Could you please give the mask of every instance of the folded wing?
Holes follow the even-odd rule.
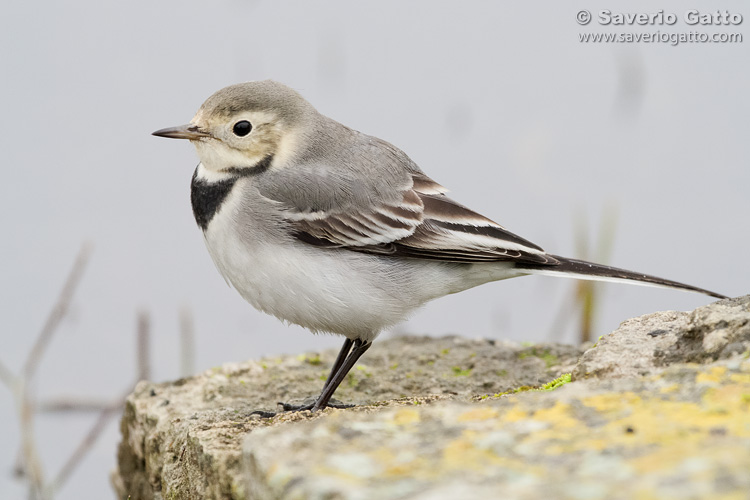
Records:
[[[317,246],[343,248],[361,252],[454,262],[477,262],[514,261],[520,264],[555,265],[557,260],[543,251],[540,247],[512,233],[493,221],[455,202],[445,195],[446,189],[423,174],[411,174],[411,183],[403,188],[396,202],[373,202],[366,206],[350,207],[346,210],[312,211],[288,211],[286,215],[296,237],[305,242]]]

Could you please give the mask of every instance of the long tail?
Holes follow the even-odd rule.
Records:
[[[696,292],[722,299],[728,298],[727,296],[701,288],[661,278],[618,268],[601,265],[590,262],[551,255],[560,263],[556,265],[547,265],[543,264],[537,265],[531,264],[521,265],[517,269],[535,274],[554,276],[562,276],[580,279],[601,281],[622,282],[651,286],[672,288]]]

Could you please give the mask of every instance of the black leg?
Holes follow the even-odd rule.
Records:
[[[371,346],[371,342],[365,342],[361,340],[357,340],[353,341],[347,338],[339,352],[321,393],[315,402],[299,405],[295,405],[287,403],[279,403],[282,407],[284,411],[298,411],[309,410],[316,411],[330,406],[338,408],[347,408],[354,405],[336,404],[328,404],[335,391],[357,361],[367,350]],[[271,418],[277,414],[274,412],[268,412],[259,410],[251,413],[259,415],[264,418]]]
[[[313,412],[326,408],[331,397],[349,372],[358,360],[369,348],[373,343],[367,342],[358,339],[353,342],[353,348],[343,363],[336,371],[335,375],[332,373],[324,387],[322,392],[312,409]],[[337,365],[342,356],[343,348],[336,362]]]
[[[324,385],[324,390],[329,384],[346,359],[351,349],[353,342],[351,339],[347,338],[344,343],[338,354],[336,359],[332,367],[328,377]]]
[[[345,361],[350,352],[353,341],[347,338],[340,350],[323,387],[323,392],[325,392],[326,387],[330,384],[334,377]],[[284,411],[294,411],[311,410],[315,403],[310,403],[299,405],[289,404],[291,403],[279,402]],[[346,408],[352,405],[336,405],[336,407]],[[316,402],[320,399],[320,395],[315,401]]]

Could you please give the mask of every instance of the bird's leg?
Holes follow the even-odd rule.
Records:
[[[323,409],[329,406],[339,408],[348,408],[353,405],[337,404],[329,403],[331,397],[349,372],[363,354],[368,350],[372,343],[363,341],[359,339],[353,341],[347,338],[339,352],[321,393],[315,402],[301,405],[294,405],[287,403],[279,403],[282,407],[284,411],[297,411],[310,410],[315,411]],[[270,418],[276,415],[276,412],[268,412],[259,410],[251,413],[259,415],[264,418]]]
[[[346,339],[338,354],[336,359],[332,367],[328,377],[324,385],[324,390],[331,382],[337,372],[345,361],[351,349],[353,342],[351,339],[347,338]]]
[[[335,374],[332,372],[321,394],[312,408],[313,412],[323,409],[327,407],[330,399],[340,384],[361,356],[368,350],[372,343],[358,339],[353,342],[353,347],[343,363],[335,370]],[[342,358],[343,349],[339,354],[339,358]],[[339,360],[337,357],[337,364]]]
[[[323,387],[323,393],[335,376],[338,371],[344,363],[350,352],[353,341],[347,338],[340,350]],[[288,403],[279,403],[282,407],[284,411],[294,411],[311,410],[317,400],[308,404],[295,405]],[[350,407],[350,405],[342,405],[339,407],[343,408]]]

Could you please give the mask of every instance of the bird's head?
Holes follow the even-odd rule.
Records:
[[[219,90],[205,101],[189,124],[158,130],[153,135],[164,137],[191,140],[205,168],[215,172],[244,172],[262,165],[268,166],[269,158],[273,159],[275,164],[282,164],[295,152],[305,124],[317,114],[314,108],[294,90],[277,82],[267,80],[236,84]]]

